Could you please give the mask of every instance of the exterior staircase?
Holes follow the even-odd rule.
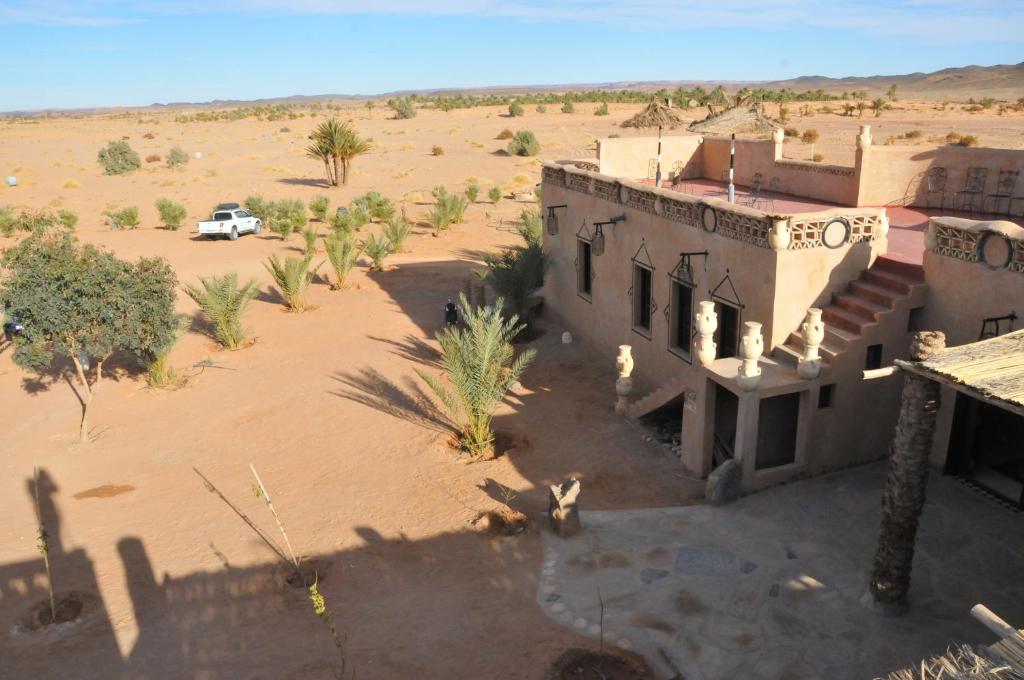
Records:
[[[632,418],[639,418],[656,410],[682,394],[686,388],[685,376],[680,376],[662,385],[655,390],[629,405],[627,409],[627,415]]]
[[[858,340],[870,326],[885,322],[898,308],[905,309],[907,305],[902,303],[912,297],[921,298],[924,288],[924,275],[921,265],[902,262],[879,256],[872,266],[861,273],[860,278],[850,283],[845,291],[833,295],[832,303],[822,308],[822,319],[825,324],[825,337],[818,351],[824,364],[831,364],[852,343]],[[795,366],[803,353],[803,341],[799,331],[792,332],[784,344],[775,348],[773,355],[778,360]]]

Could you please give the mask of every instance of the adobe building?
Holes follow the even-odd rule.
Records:
[[[597,159],[544,162],[542,184],[545,248],[552,258],[544,289],[545,311],[612,362],[619,355],[623,411],[635,418],[669,408],[681,419],[681,460],[687,474],[704,477],[730,457],[742,463],[742,487],[748,491],[790,479],[885,457],[899,410],[900,378],[865,379],[907,355],[914,330],[944,330],[951,346],[1010,331],[1024,308],[1024,230],[1005,216],[997,220],[944,217],[954,206],[1007,213],[1024,209],[1024,183],[1017,201],[1000,196],[1005,184],[1024,168],[1024,151],[951,147],[874,147],[868,125],[858,134],[855,165],[850,167],[783,159],[781,130],[768,140],[735,140],[736,200],[730,203],[723,182],[729,169],[730,139],[687,135],[663,139],[662,162],[669,180],[653,187],[655,138],[600,139]],[[999,493],[1016,504],[1024,501],[1024,418],[980,415],[949,392],[944,397],[933,462],[951,472],[1004,476]],[[1017,433],[1015,450],[1000,450],[998,464],[973,441],[994,424]],[[977,193],[978,175],[988,175]]]

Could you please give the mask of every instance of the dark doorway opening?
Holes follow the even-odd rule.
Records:
[[[795,462],[800,402],[800,393],[791,393],[761,400],[759,405],[757,447],[755,459],[755,469],[758,470],[782,466]]]
[[[1009,502],[1019,508],[1024,509],[1024,417],[958,392],[956,399],[945,473],[960,476]]]
[[[718,346],[717,358],[725,358],[738,356],[740,313],[738,308],[720,301],[717,305],[718,319],[718,327],[715,340]]]
[[[738,410],[738,397],[728,390],[717,383],[713,383],[715,403],[714,412],[712,456],[712,468],[715,468],[726,460],[734,457]]]

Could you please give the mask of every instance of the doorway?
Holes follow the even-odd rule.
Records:
[[[725,461],[734,457],[739,400],[737,396],[727,389],[716,383],[709,381],[714,390],[714,412],[712,450],[712,469],[716,468]]]
[[[956,398],[945,473],[962,477],[1024,510],[1024,417],[958,392]]]

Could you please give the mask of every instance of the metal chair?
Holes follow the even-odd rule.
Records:
[[[1007,203],[1006,208],[1006,213],[1009,214],[1012,200],[1014,197],[1014,192],[1019,176],[1019,171],[1015,170],[1000,170],[998,174],[997,183],[995,192],[987,194],[984,201],[992,199],[992,213],[999,213],[998,209],[999,201],[1005,199]]]
[[[926,207],[933,207],[931,201],[933,195],[939,194],[939,203],[937,207],[940,209],[944,209],[945,192],[945,188],[948,177],[948,173],[946,168],[937,166],[929,169],[926,175]]]
[[[754,175],[750,189],[746,196],[742,198],[739,202],[750,207],[755,207],[757,203],[761,200],[761,192],[763,184],[763,174],[759,172]]]
[[[959,208],[963,211],[974,212],[978,211],[977,199],[983,196],[988,173],[988,169],[979,167],[968,168],[963,189],[955,193],[955,196],[959,197]]]
[[[780,191],[781,180],[779,176],[772,176],[769,181],[767,191],[767,195],[764,196],[763,201],[765,208],[775,212],[775,197]]]

